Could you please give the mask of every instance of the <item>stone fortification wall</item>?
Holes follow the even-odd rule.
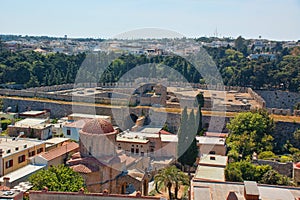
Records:
[[[275,91],[259,90],[254,91],[263,98],[266,102],[266,107],[268,108],[287,109],[293,110],[296,103],[300,102],[300,93],[291,92],[285,91]]]
[[[289,177],[292,178],[293,174],[293,163],[291,162],[283,163],[275,161],[268,160],[264,160],[258,159],[259,160],[254,160],[253,163],[260,165],[269,165],[275,170],[279,172],[279,173]]]

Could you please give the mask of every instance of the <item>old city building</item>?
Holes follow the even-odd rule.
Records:
[[[67,162],[73,170],[80,173],[85,180],[86,185],[88,192],[102,192],[107,189],[110,193],[121,194],[131,193],[135,191],[141,191],[144,196],[148,193],[148,186],[149,178],[147,173],[146,173],[148,165],[139,165],[137,163],[145,161],[140,159],[128,156],[120,150],[117,150],[116,140],[117,130],[115,130],[110,122],[98,118],[90,121],[84,125],[83,129],[79,131],[80,138],[79,143],[80,152],[73,155],[71,159]],[[136,167],[132,167],[133,165],[137,165]],[[137,167],[142,166],[144,167]]]

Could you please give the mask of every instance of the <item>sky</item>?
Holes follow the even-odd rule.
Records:
[[[205,36],[211,36],[226,37],[231,37],[235,38],[241,35],[243,38],[261,38],[276,40],[300,40],[300,0],[150,0],[50,0],[0,0],[0,34],[10,34],[42,36],[40,35],[62,37],[65,35],[72,37],[113,38],[114,36],[124,32],[145,28],[156,28],[170,30],[190,38]]]

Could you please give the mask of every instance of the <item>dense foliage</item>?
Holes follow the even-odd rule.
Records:
[[[30,87],[48,85],[54,85],[58,84],[71,83],[75,81],[76,75],[79,68],[85,57],[85,54],[71,55],[67,55],[59,53],[44,55],[32,51],[14,52],[5,51],[0,53],[0,84],[20,84],[21,86]]]
[[[29,179],[30,182],[33,186],[32,190],[41,190],[45,187],[47,187],[49,191],[60,191],[77,192],[82,188],[84,187],[84,181],[82,177],[77,173],[72,170],[72,169],[68,167],[63,165],[60,165],[56,167],[50,167],[47,169],[43,169],[40,171],[32,175]]]
[[[240,113],[230,121],[230,123],[226,125],[230,132],[230,134],[226,142],[228,146],[229,150],[229,156],[237,157],[233,155],[241,155],[243,158],[251,156],[254,152],[259,153],[265,151],[273,151],[273,138],[271,134],[274,127],[274,123],[272,119],[268,115],[265,111],[257,111],[255,112],[248,112]]]
[[[219,48],[205,47],[205,49],[215,62],[222,76],[225,85],[242,86],[249,86],[256,89],[265,88],[273,88],[294,91],[300,91],[300,48],[296,47],[292,49],[282,48],[282,43],[278,42],[274,47],[261,50],[256,50],[253,48],[249,48],[249,41],[239,37],[234,42],[236,47],[221,47]],[[30,51],[20,52],[7,52],[0,40],[0,84],[5,84],[12,83],[21,84],[27,87],[34,86],[73,83],[80,66],[85,58],[85,54],[72,55],[68,55],[57,53],[44,55]],[[110,55],[103,53],[99,53],[100,61],[107,64],[107,68],[103,74],[94,71],[88,68],[81,72],[85,76],[85,80],[99,82],[116,82],[127,72],[138,66],[148,63],[154,63],[157,65],[150,65],[145,69],[150,77],[164,78],[162,77],[175,78],[175,73],[171,73],[161,66],[167,66],[176,71],[189,82],[200,83],[206,83],[201,75],[191,64],[181,57],[175,55],[161,56],[130,55],[122,55],[115,57],[112,62],[108,62]],[[274,53],[275,59],[261,57],[257,59],[248,59],[250,53]]]
[[[268,165],[259,165],[251,163],[250,160],[257,155],[258,159],[269,160],[275,160],[283,163],[292,161],[297,162],[300,158],[300,150],[294,147],[290,144],[285,144],[290,154],[288,155],[275,155],[274,150],[276,143],[271,135],[275,127],[273,120],[268,115],[264,110],[257,111],[240,113],[233,118],[227,126],[230,132],[229,136],[227,140],[229,163],[225,170],[226,181],[236,181],[251,180],[266,184],[289,185],[293,184],[289,178],[272,169],[272,167]],[[285,151],[281,151],[280,154],[286,153]],[[297,131],[293,134],[297,135]]]
[[[286,176],[279,174],[277,171],[273,170],[271,166],[267,165],[256,165],[251,163],[251,162],[244,160],[242,160],[242,161],[230,163],[227,166],[225,170],[225,174],[226,180],[240,182],[245,180],[254,181],[265,184],[286,185],[293,185],[293,184],[290,179]]]
[[[189,180],[190,182],[189,176],[184,173],[178,169],[174,166],[171,166],[160,170],[155,176],[154,179],[154,183],[156,187],[157,192],[161,192],[157,190],[159,189],[158,188],[166,187],[168,190],[169,199],[173,199],[172,197],[172,193],[171,189],[174,188],[174,193],[175,199],[178,199],[178,193],[181,185],[189,185]],[[163,187],[158,187],[158,186],[162,186]]]
[[[197,142],[195,137],[197,133],[198,122],[196,122],[196,120],[195,115],[193,109],[189,116],[188,115],[187,111],[187,107],[185,107],[182,113],[181,120],[181,122],[178,133],[178,145],[177,150],[178,162],[179,162],[184,166],[188,165],[186,166],[192,167],[195,163],[198,156],[198,151]],[[198,116],[197,119],[199,119]]]

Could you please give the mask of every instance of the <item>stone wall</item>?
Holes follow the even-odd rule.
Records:
[[[276,145],[279,149],[280,148],[289,140],[289,141],[294,147],[299,148],[300,148],[300,141],[294,139],[294,137],[293,133],[298,129],[300,129],[300,123],[288,122],[277,122],[275,123],[276,127],[272,134],[275,143],[276,140]]]
[[[267,160],[263,160],[259,159],[252,162],[259,165],[269,165],[275,170],[279,172],[279,173],[289,177],[292,178],[293,174],[293,163],[291,162],[283,163],[275,161]]]
[[[263,98],[266,102],[266,107],[269,108],[288,109],[294,110],[293,109],[294,105],[299,102],[300,102],[300,93],[291,92],[285,91],[273,91],[259,90],[254,91]]]
[[[285,109],[271,108],[267,108],[267,112],[270,114],[274,114],[279,115],[289,116],[292,115],[292,114],[290,109]]]

